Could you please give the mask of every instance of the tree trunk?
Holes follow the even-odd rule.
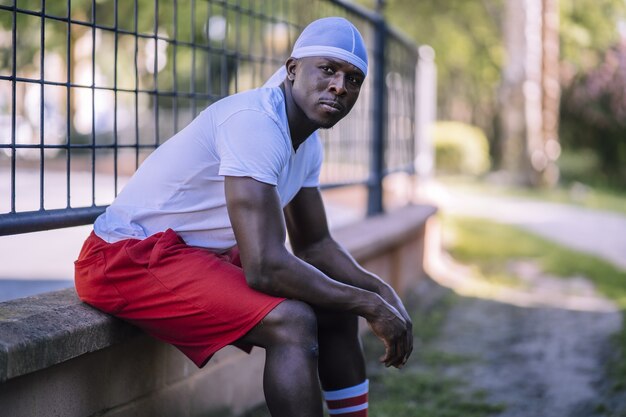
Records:
[[[503,73],[499,96],[501,107],[500,120],[501,142],[501,167],[511,175],[514,182],[529,185],[553,185],[559,177],[555,162],[558,151],[557,131],[559,90],[558,85],[558,0],[507,0],[504,27],[505,44],[507,53],[507,58]]]
[[[559,67],[559,0],[543,0],[543,28],[542,32],[543,44],[542,102],[543,118],[543,141],[546,166],[541,173],[541,185],[553,186],[558,182],[559,172],[556,161],[560,154],[560,148],[558,135],[560,96]]]

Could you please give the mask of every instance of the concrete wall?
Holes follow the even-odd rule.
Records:
[[[262,378],[264,351],[257,348],[249,355],[231,347],[224,348],[201,370],[174,348],[150,338],[131,326],[101,313],[80,302],[72,289],[0,303],[0,416],[20,417],[55,416],[152,417],[221,416],[240,413],[262,402]],[[424,276],[423,265],[424,244],[428,220],[436,211],[431,206],[410,206],[386,215],[374,217],[332,232],[363,266],[388,280],[401,294]]]

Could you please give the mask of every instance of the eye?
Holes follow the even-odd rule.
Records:
[[[350,83],[355,86],[360,87],[364,81],[359,77],[351,75],[348,75],[347,78]]]
[[[324,72],[328,74],[333,74],[334,72],[333,68],[329,67],[331,66],[324,65],[319,67]]]

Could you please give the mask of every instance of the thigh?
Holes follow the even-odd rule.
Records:
[[[127,303],[115,315],[136,325],[154,337],[174,345],[194,361],[198,366],[202,366],[219,349],[239,339],[262,320],[271,310],[283,300],[251,289],[247,284],[242,268],[232,263],[233,257],[229,254],[220,255],[204,249],[186,245],[173,231],[169,230],[140,241],[129,241],[114,250],[104,253],[106,264],[105,273],[108,284],[114,286]]]

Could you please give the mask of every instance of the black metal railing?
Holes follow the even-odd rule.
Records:
[[[146,156],[189,122],[206,106],[229,94],[259,86],[284,62],[298,33],[310,20],[329,15],[345,16],[361,30],[369,49],[370,69],[362,94],[351,114],[335,128],[322,133],[327,157],[321,177],[325,188],[356,184],[369,186],[369,213],[382,210],[382,179],[387,173],[413,170],[414,147],[416,47],[386,26],[380,15],[341,0],[123,0],[57,0],[0,0],[0,236],[90,223],[104,210]]]

